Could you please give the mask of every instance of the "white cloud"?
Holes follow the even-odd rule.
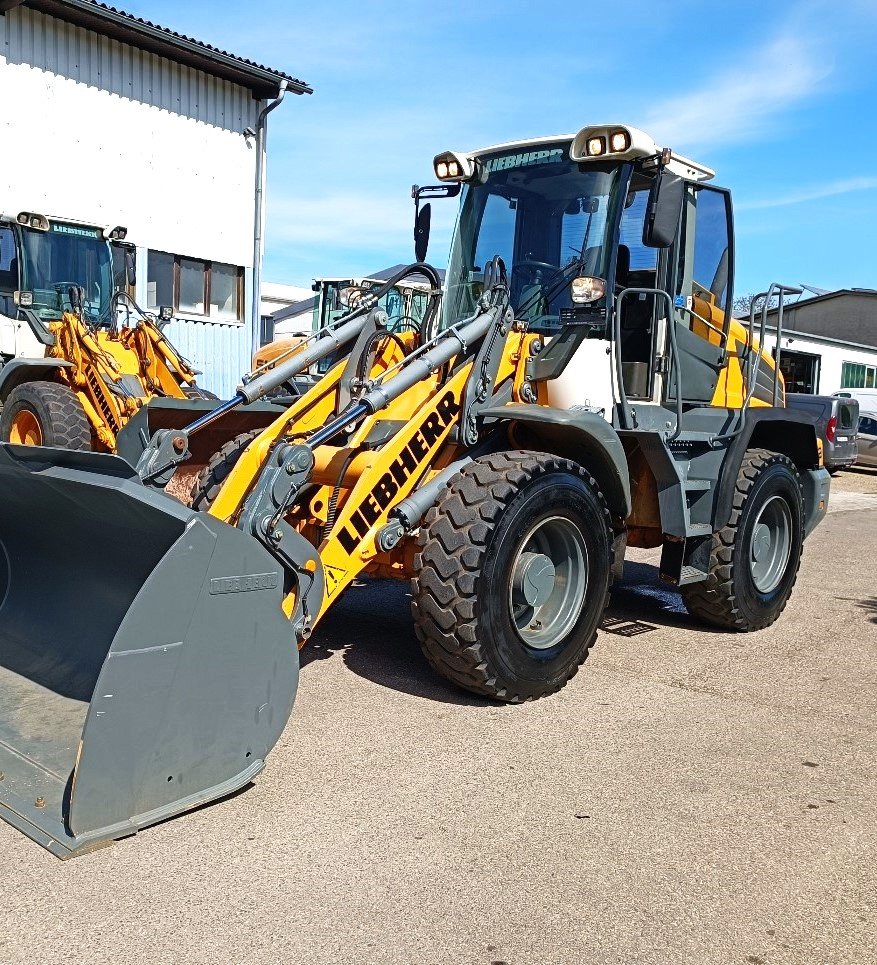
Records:
[[[694,77],[689,77],[692,92],[669,98],[658,104],[643,117],[642,127],[664,143],[699,148],[749,140],[764,133],[783,112],[801,104],[818,91],[831,71],[823,49],[810,39],[788,32],[753,50],[749,55],[734,60],[732,67],[701,83]]]
[[[816,187],[805,189],[789,194],[767,199],[740,202],[735,205],[737,210],[761,210],[794,205],[802,203],[845,194],[853,192],[877,189],[877,177],[856,177],[832,182]]]

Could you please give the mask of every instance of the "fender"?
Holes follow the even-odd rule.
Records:
[[[788,456],[802,473],[809,473],[820,469],[820,455],[814,416],[802,410],[777,407],[749,409],[742,430],[731,442],[723,462],[718,484],[713,521],[714,532],[726,526],[731,516],[733,495],[738,472],[746,450],[750,448],[764,448]],[[809,521],[816,508],[809,505],[806,496],[810,488],[805,479],[805,520]]]
[[[631,498],[629,473],[626,455],[618,435],[611,425],[596,413],[585,410],[566,410],[534,404],[513,404],[484,408],[479,414],[479,419],[494,424],[501,422],[526,425],[528,432],[547,446],[548,450],[574,459],[592,472],[598,483],[613,516],[623,521],[631,513]]]
[[[61,368],[73,368],[73,363],[68,360],[47,358],[41,359],[14,358],[0,369],[0,402],[4,403],[14,388],[23,383],[27,382],[44,380]]]

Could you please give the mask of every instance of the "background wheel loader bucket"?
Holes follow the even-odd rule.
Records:
[[[288,720],[298,680],[298,654],[290,625],[280,609],[285,580],[278,562],[250,536],[142,486],[128,464],[114,456],[2,445],[0,456],[0,816],[60,857],[68,857],[241,788],[257,774]]]

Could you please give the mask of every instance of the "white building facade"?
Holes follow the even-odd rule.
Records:
[[[6,214],[32,210],[56,218],[104,226],[124,225],[137,253],[136,301],[146,309],[172,305],[176,314],[165,333],[204,375],[198,381],[224,398],[232,394],[257,345],[260,319],[253,314],[254,266],[265,208],[257,181],[264,168],[266,107],[285,92],[310,93],[304,83],[89,0],[0,1],[0,138],[5,154],[0,171],[0,210]]]
[[[784,311],[781,365],[788,391],[829,395],[841,390],[857,389],[864,390],[877,388],[877,290],[856,288],[828,292],[787,304]],[[768,311],[769,346],[773,346],[776,336],[777,308]]]
[[[830,395],[843,389],[877,388],[877,348],[827,337],[795,332],[786,332],[781,339],[781,362],[788,391],[805,392],[809,394]],[[769,330],[767,342],[771,347],[775,344],[776,330]]]

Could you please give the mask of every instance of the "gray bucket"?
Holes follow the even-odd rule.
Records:
[[[281,610],[285,576],[277,562],[255,539],[205,514],[194,513],[166,495],[145,488],[125,461],[115,456],[1,444],[0,453],[0,816],[60,857],[70,857],[238,789],[257,775],[288,720],[298,681],[298,654],[289,622]]]

